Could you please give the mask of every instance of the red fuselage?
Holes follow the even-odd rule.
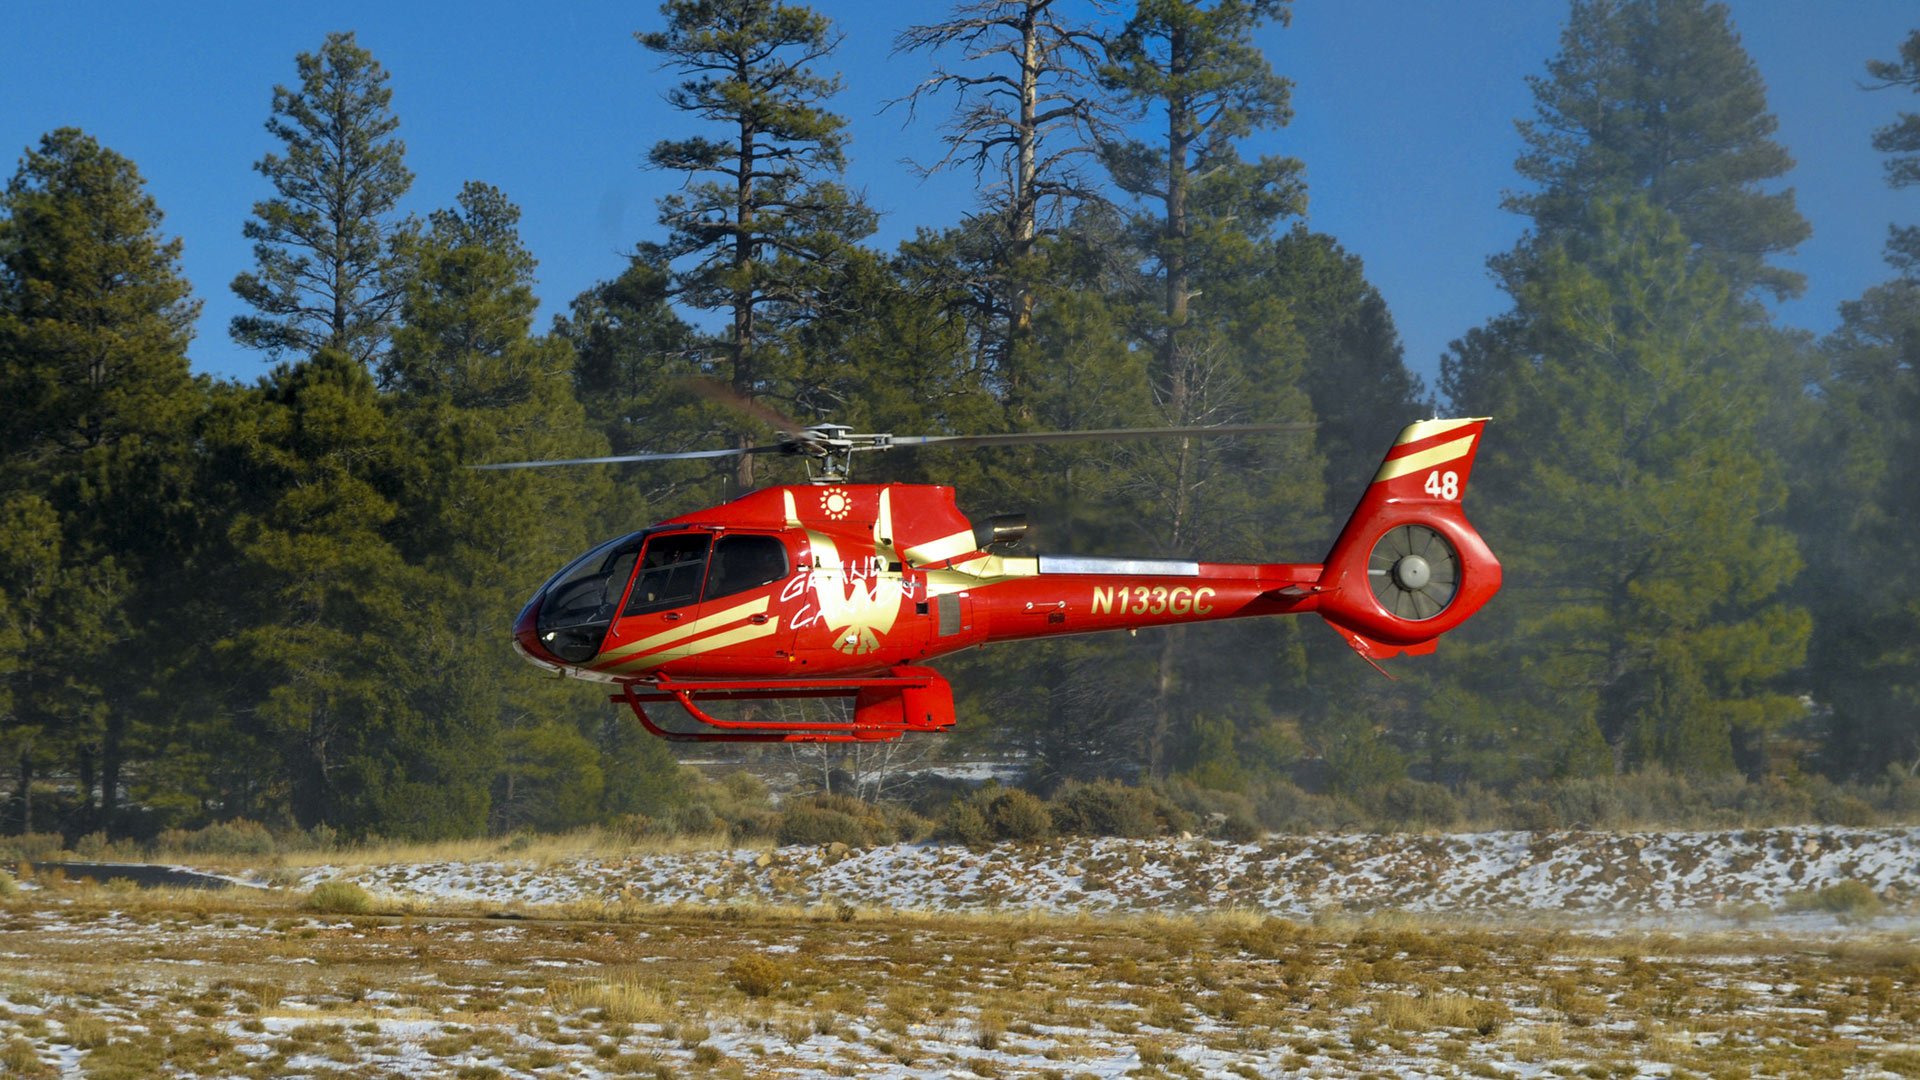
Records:
[[[848,485],[768,488],[718,508],[676,519],[599,549],[601,576],[586,575],[593,606],[577,605],[581,630],[568,655],[552,643],[569,628],[542,613],[556,588],[569,583],[564,571],[523,611],[514,632],[526,658],[577,677],[618,682],[670,678],[801,678],[874,674],[989,642],[1301,611],[1314,607],[1318,564],[1231,564],[1160,560],[1004,556],[981,551],[972,526],[954,506],[952,489],[936,485]],[[641,596],[663,559],[648,553],[670,549],[683,559],[679,595],[662,600]],[[758,573],[723,581],[732,553],[752,548]]]

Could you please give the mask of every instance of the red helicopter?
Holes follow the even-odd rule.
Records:
[[[1005,641],[1266,615],[1317,612],[1369,663],[1402,653],[1424,654],[1496,594],[1502,568],[1460,508],[1486,419],[1437,419],[1414,423],[1401,431],[1323,563],[1257,564],[1003,553],[1027,532],[1017,514],[972,522],[958,510],[952,487],[926,484],[858,484],[847,481],[853,453],[926,445],[971,446],[1153,436],[1198,436],[1301,429],[1311,425],[1277,424],[959,436],[860,435],[838,425],[786,426],[779,443],[731,449],[478,466],[503,468],[779,453],[808,457],[812,483],[771,487],[602,543],[558,571],[528,602],[514,623],[514,647],[530,662],[558,674],[611,683],[648,731],[668,739],[743,742],[868,741],[951,728],[956,720],[950,684],[923,662],[960,649]],[[851,719],[795,722],[756,714],[730,719],[711,714],[712,702],[851,697]],[[645,706],[671,702],[700,724],[696,731],[673,730],[656,723]]]

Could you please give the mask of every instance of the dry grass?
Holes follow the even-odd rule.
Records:
[[[261,855],[156,849],[143,855],[151,861],[218,869],[257,869],[263,864],[294,869],[322,866],[385,866],[505,860],[542,867],[587,856],[610,857],[674,854],[731,849],[771,849],[771,839],[734,840],[723,830],[705,834],[665,836],[636,836],[596,826],[561,834],[532,834],[424,842],[381,841],[370,844],[351,844],[329,849],[313,848],[288,850],[263,859]]]
[[[1498,1075],[1526,1069],[1597,1076],[1645,1060],[1697,1075],[1904,1070],[1920,1037],[1920,947],[1896,935],[1794,940],[1762,933],[1594,935],[1550,923],[1461,925],[1458,919],[1333,917],[1308,925],[1245,912],[1144,918],[908,912],[820,907],[606,904],[519,908],[517,919],[489,918],[499,909],[443,900],[346,915],[307,912],[294,892],[118,891],[69,883],[0,902],[0,1075],[45,1076],[58,1046],[81,1051],[88,1076],[276,1076],[302,1053],[339,1065],[342,1075],[504,1075],[578,1066],[616,1075],[769,1075],[969,1068],[979,1075],[1033,1075],[1014,1061],[1043,1057],[1059,1075],[1143,1067],[1147,1074],[1392,1074],[1442,1063],[1459,1074]]]

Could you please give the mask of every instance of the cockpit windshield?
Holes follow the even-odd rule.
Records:
[[[555,656],[569,663],[581,663],[595,656],[623,596],[646,535],[641,532],[607,542],[580,557],[554,577],[542,591],[536,631],[543,646]]]

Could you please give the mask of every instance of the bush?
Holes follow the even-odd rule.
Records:
[[[162,832],[156,839],[155,846],[162,850],[205,855],[265,856],[273,854],[277,847],[272,836],[263,825],[245,818],[226,822],[217,822],[195,831],[172,829]]]
[[[1889,764],[1883,775],[1883,785],[1879,795],[1879,802],[1889,812],[1902,816],[1920,813],[1920,777],[1908,772],[1905,768],[1897,764]]]
[[[1274,780],[1257,786],[1252,794],[1252,799],[1259,821],[1269,828],[1294,833],[1351,829],[1363,823],[1366,818],[1353,803],[1341,797],[1312,794],[1285,780]]]
[[[1185,781],[1176,781],[1165,795],[1175,813],[1168,816],[1167,829],[1170,834],[1197,831],[1211,837],[1238,843],[1250,842],[1260,838],[1268,831],[1262,824],[1252,796],[1240,790],[1227,791],[1209,788]],[[1249,784],[1250,789],[1257,788],[1257,784]]]
[[[937,839],[963,844],[971,848],[982,848],[991,845],[994,839],[992,831],[980,809],[970,801],[956,799],[950,805],[934,834]]]
[[[955,800],[932,833],[936,839],[966,844],[970,847],[982,847],[998,841],[1037,842],[1053,836],[1053,822],[1046,803],[1024,790],[999,787],[998,783],[990,783],[969,796],[965,801]]]
[[[1878,894],[1866,883],[1851,878],[1820,888],[1790,894],[1785,898],[1788,911],[1821,912],[1835,914],[1845,921],[1857,919],[1869,919],[1881,913],[1884,905]]]
[[[798,805],[788,809],[780,815],[776,833],[777,842],[782,845],[799,845],[818,846],[837,842],[851,846],[864,846],[870,842],[870,832],[860,819],[839,811],[808,805]]]
[[[0,870],[0,899],[7,899],[16,896],[19,891],[18,886],[13,877],[4,870]]]
[[[1045,804],[1035,796],[1021,789],[1012,788],[999,791],[989,799],[983,815],[996,838],[1019,842],[1037,842],[1050,838],[1053,833],[1052,818]]]
[[[823,795],[791,804],[779,813],[773,832],[780,844],[817,845],[838,842],[853,846],[874,846],[923,835],[931,828],[927,821],[902,807],[880,807],[845,795]]]
[[[305,904],[309,910],[331,914],[364,914],[371,909],[372,899],[365,889],[356,883],[342,879],[333,879],[322,883],[312,890]]]
[[[1880,814],[1869,804],[1856,796],[1835,791],[1825,794],[1815,802],[1814,811],[1816,817],[1823,824],[1851,827],[1865,827],[1877,823]]]
[[[728,980],[737,988],[750,997],[758,998],[768,996],[782,987],[788,979],[787,967],[777,960],[761,954],[744,954],[732,960],[727,970]]]
[[[1455,824],[1460,818],[1459,805],[1444,785],[1410,779],[1400,779],[1390,783],[1378,792],[1379,809],[1385,819],[1398,827],[1421,828],[1444,828]]]
[[[65,848],[63,837],[58,833],[25,833],[9,836],[0,836],[0,860],[25,862],[55,861]]]
[[[1109,779],[1092,783],[1068,785],[1055,795],[1050,808],[1052,828],[1061,834],[1134,838],[1148,838],[1189,831],[1193,828],[1192,817],[1156,789],[1127,786]]]

